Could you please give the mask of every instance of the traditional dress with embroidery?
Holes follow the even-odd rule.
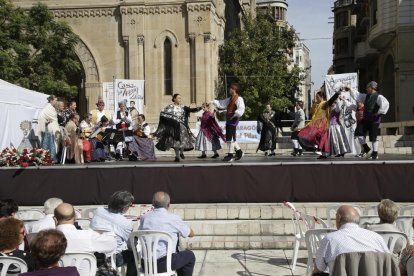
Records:
[[[158,143],[154,146],[158,149],[162,151],[166,151],[171,148],[182,149],[185,151],[193,150],[194,148],[193,143],[195,139],[188,125],[188,117],[190,112],[196,112],[200,110],[200,108],[192,108],[185,106],[169,104],[160,115],[160,119],[159,123],[158,128],[154,134],[154,136],[158,138]]]
[[[350,145],[346,135],[345,130],[340,121],[341,109],[341,103],[337,103],[333,109],[331,110],[331,114],[329,126],[330,148],[331,155],[336,155],[343,154],[351,152]]]
[[[142,126],[138,126],[140,131],[134,131],[133,141],[129,143],[128,148],[131,153],[137,160],[147,161],[152,161],[156,160],[153,141],[150,137],[150,126],[144,122]]]
[[[206,110],[201,117],[201,121],[200,130],[197,136],[195,148],[199,151],[209,151],[213,150],[213,151],[221,149],[220,138],[225,142],[225,137],[223,133],[221,128],[217,122],[213,113]]]
[[[313,151],[316,144],[322,152],[328,153],[330,152],[329,133],[330,110],[330,106],[334,103],[340,94],[336,93],[327,101],[322,101],[317,107],[311,121],[300,131],[298,135],[298,139],[300,144],[304,149]]]
[[[276,147],[277,130],[276,123],[276,115],[275,111],[271,111],[269,112],[265,111],[265,112],[261,114],[258,118],[257,126],[257,130],[261,135],[259,144],[257,149],[256,152],[259,150],[264,151],[264,152],[270,150],[274,151]]]

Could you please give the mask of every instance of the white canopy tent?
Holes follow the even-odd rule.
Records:
[[[17,86],[0,79],[0,149],[6,148],[12,145],[17,148],[22,140],[23,138],[23,133],[20,127],[20,123],[25,120],[32,121],[33,119],[37,119],[39,112],[46,106],[48,95]]]

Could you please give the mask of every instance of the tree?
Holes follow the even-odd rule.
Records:
[[[289,61],[287,52],[294,46],[294,29],[289,30],[278,27],[268,11],[258,12],[257,17],[247,16],[243,18],[243,29],[232,32],[229,37],[220,48],[220,55],[219,72],[220,76],[227,76],[224,80],[223,86],[227,85],[231,82],[238,82],[242,88],[242,95],[246,104],[245,118],[250,119],[256,119],[259,114],[263,111],[266,104],[270,103],[275,110],[281,110],[294,104],[296,90],[302,79],[301,75],[302,70],[296,66],[288,68]]]
[[[71,76],[82,73],[80,61],[76,55],[74,46],[80,41],[78,37],[65,22],[56,21],[46,5],[38,3],[28,10],[14,7],[9,0],[0,0],[0,78],[27,88],[48,94],[52,94],[70,99],[74,98],[78,92],[76,86],[71,86],[68,81]]]

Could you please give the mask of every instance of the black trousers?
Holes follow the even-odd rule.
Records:
[[[189,250],[184,250],[186,251],[182,251],[175,253],[173,253],[172,256],[171,266],[172,270],[175,270],[178,276],[192,276],[195,263],[195,256],[193,252]],[[166,257],[163,257],[157,260],[157,269],[158,273],[163,273],[167,271],[167,262]],[[141,264],[143,268],[144,266],[143,262],[142,261]]]

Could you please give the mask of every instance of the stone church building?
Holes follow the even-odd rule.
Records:
[[[84,74],[71,82],[79,86],[79,105],[81,114],[95,108],[95,104],[101,95],[103,82],[110,82],[114,79],[130,79],[145,80],[145,107],[140,112],[145,114],[148,122],[156,122],[163,107],[170,103],[172,93],[180,93],[183,98],[183,104],[194,106],[214,98],[218,73],[217,69],[219,45],[223,43],[225,34],[240,25],[240,14],[251,4],[232,0],[212,0],[204,1],[190,0],[186,1],[168,0],[161,1],[157,0],[146,1],[126,0],[73,0],[69,1],[53,0],[40,1],[48,6],[58,20],[66,21],[80,38],[76,51],[83,67]],[[14,0],[12,4],[27,8],[38,2],[38,0]]]

